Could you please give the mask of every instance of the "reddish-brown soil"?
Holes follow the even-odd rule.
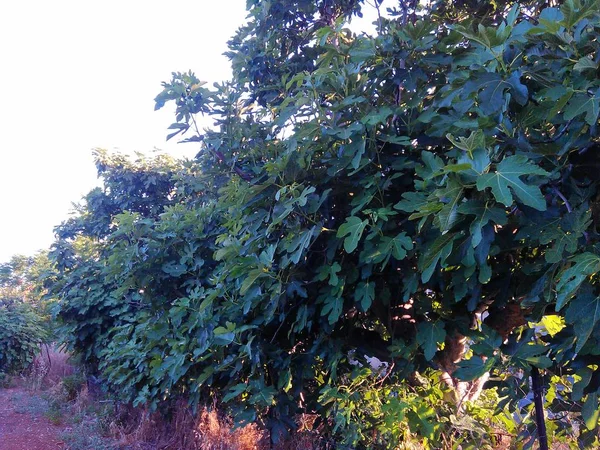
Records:
[[[9,388],[0,390],[0,450],[53,450],[64,449],[65,445],[58,436],[63,429],[59,426],[54,425],[41,413],[31,409],[24,404],[31,395],[24,388]]]

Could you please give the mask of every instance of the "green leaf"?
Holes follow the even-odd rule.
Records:
[[[507,206],[512,206],[514,201],[512,193],[524,204],[540,211],[546,211],[546,202],[544,197],[541,193],[539,187],[526,184],[519,178],[523,176],[536,175],[548,176],[548,173],[522,155],[515,155],[506,158],[498,164],[494,172],[481,175],[477,180],[477,189],[481,191],[489,187],[497,201]]]
[[[494,357],[488,358],[484,361],[480,356],[474,356],[467,360],[460,361],[456,370],[452,374],[452,376],[462,381],[471,381],[481,377],[492,369],[497,360]]]
[[[494,356],[495,353],[502,344],[503,339],[495,330],[491,329],[484,324],[482,326],[481,334],[477,339],[476,343],[470,345],[470,347],[476,355],[489,357]]]
[[[373,41],[369,39],[358,36],[354,41],[352,46],[349,51],[349,54],[351,58],[351,61],[359,61],[361,62],[376,55],[376,50]]]
[[[544,245],[552,243],[552,247],[548,247],[545,251],[545,258],[548,263],[556,263],[562,261],[565,252],[572,254],[577,250],[579,240],[585,233],[590,224],[591,216],[591,212],[585,208],[577,209],[561,217],[552,217],[548,220],[544,221],[534,221],[519,230],[516,239],[522,239],[526,238]]]
[[[565,250],[571,253],[577,251],[577,244],[578,236],[570,232],[565,232],[557,227],[554,231],[553,236],[554,245],[546,251],[545,256],[546,261],[550,263],[556,263],[562,260]],[[546,234],[540,241],[540,243],[545,244],[551,241],[543,242],[549,237]]]
[[[401,232],[395,237],[391,239],[392,256],[397,260],[403,260],[406,256],[408,251],[413,249],[413,243],[410,237],[407,236],[405,232]]]
[[[339,227],[336,237],[341,238],[345,236],[344,243],[344,248],[347,253],[352,253],[357,247],[363,232],[368,222],[367,220],[362,220],[354,215],[346,219],[346,222]]]
[[[471,166],[470,170],[462,172],[460,175],[463,182],[467,182],[470,184],[476,181],[477,178],[488,170],[490,164],[490,160],[487,149],[483,148],[475,149],[471,155],[464,153],[458,160],[459,163],[467,163]]]
[[[357,169],[360,165],[361,160],[362,156],[365,152],[366,146],[366,142],[363,136],[358,137],[354,136],[353,137],[350,143],[344,145],[344,153],[348,152],[351,155],[353,155],[350,165],[353,169]]]
[[[336,287],[339,283],[339,278],[337,274],[342,269],[339,263],[335,262],[328,267],[329,273],[329,280],[328,285]]]
[[[576,292],[584,281],[590,276],[600,271],[600,256],[589,252],[585,252],[570,259],[571,266],[559,273],[556,288],[556,311],[560,311]]]
[[[298,264],[301,258],[305,255],[305,251],[309,246],[311,242],[313,235],[318,235],[318,230],[316,226],[314,226],[307,230],[304,230],[295,237],[285,248],[289,255],[290,259],[294,264]]]
[[[215,368],[212,366],[207,366],[203,371],[198,377],[196,380],[197,383],[201,385],[202,384],[206,381],[207,381],[209,377],[213,375]]]
[[[461,25],[455,25],[450,28],[458,32],[468,39],[478,43],[488,49],[502,45],[507,39],[509,35],[506,28],[502,29],[493,27],[486,27],[479,23],[476,33]]]
[[[170,262],[163,265],[162,270],[166,273],[174,277],[178,277],[182,275],[187,272],[187,266],[184,264],[179,264],[172,262]]]
[[[267,274],[261,269],[254,269],[249,272],[247,277],[244,280],[240,288],[240,295],[244,295],[255,282],[259,278]]]
[[[569,100],[570,100],[574,93],[573,89],[569,89],[558,99],[554,102],[552,107],[549,111],[545,119],[549,121],[552,119],[561,111],[562,111]]]
[[[442,344],[445,340],[446,334],[444,322],[440,321],[435,322],[422,322],[418,324],[416,338],[419,345],[423,348],[425,357],[428,361],[433,359],[437,351],[438,345]]]
[[[392,255],[397,260],[401,260],[405,258],[408,251],[413,249],[413,242],[404,231],[393,238],[384,235],[374,242],[372,247],[367,249],[361,254],[361,258],[367,263],[383,263],[384,268]]]
[[[273,405],[275,396],[277,394],[277,390],[272,386],[263,386],[258,387],[258,392],[254,393],[248,400],[248,403],[255,405],[259,405],[264,408]]]
[[[336,323],[341,315],[343,309],[344,299],[341,297],[330,296],[325,299],[325,303],[321,311],[321,316],[328,316],[328,321],[330,325]]]
[[[381,123],[385,123],[389,116],[393,115],[393,110],[388,107],[382,107],[382,108],[370,111],[368,114],[361,119],[362,123],[373,126]]]
[[[355,300],[360,303],[362,312],[364,312],[368,310],[372,304],[375,297],[375,283],[367,280],[367,281],[359,283],[355,290],[354,297]]]
[[[560,30],[561,26],[564,16],[561,11],[557,8],[546,8],[541,11],[539,18],[540,25],[543,25],[546,29],[548,33],[552,34],[556,33]]]
[[[408,219],[412,220],[437,214],[439,212],[444,208],[444,204],[436,201],[429,202],[417,211],[410,215]]]
[[[575,352],[579,352],[592,334],[597,324],[600,320],[600,297],[595,295],[591,288],[587,289],[582,288],[575,298],[570,302],[565,314],[565,321],[573,326],[577,339],[577,343],[575,348]]]
[[[429,201],[426,194],[422,192],[418,191],[414,192],[410,191],[402,194],[403,199],[394,205],[394,208],[408,213],[411,213],[415,211],[419,211],[429,203]]]
[[[582,114],[585,114],[585,120],[589,125],[593,125],[597,122],[600,111],[600,89],[599,87],[593,95],[583,94],[575,94],[570,100],[566,107],[563,115],[566,120],[570,120]]]
[[[592,57],[588,57],[587,56],[580,58],[577,63],[573,66],[573,70],[581,72],[587,70],[591,70],[596,71],[598,68],[598,64],[594,61]]]
[[[230,388],[228,393],[223,397],[223,402],[227,402],[239,396],[247,390],[248,385],[244,383],[240,383]]]
[[[598,401],[598,396],[597,391],[589,394],[582,408],[582,417],[586,426],[587,430],[592,430],[596,429],[600,415],[600,409]]]
[[[428,180],[433,178],[438,177],[444,174],[443,169],[445,165],[442,159],[438,156],[431,152],[427,151],[423,151],[421,154],[423,165],[417,165],[415,169],[416,173],[424,180]]]
[[[500,74],[492,72],[482,72],[478,73],[473,73],[463,88],[463,96],[466,96],[474,92],[478,92],[478,105],[484,115],[492,115],[499,111],[505,105],[504,92],[509,89],[511,94],[519,104],[525,104],[528,98],[528,92],[526,86],[519,81],[520,75],[518,72],[513,73],[508,80],[504,80]]]
[[[435,223],[442,232],[445,232],[451,229],[458,219],[458,204],[463,198],[465,187],[459,182],[455,176],[450,176],[444,188],[436,190],[435,193],[443,207],[439,211],[435,217]]]
[[[532,365],[539,368],[547,368],[551,366],[552,362],[545,354],[550,350],[546,346],[541,344],[527,343],[528,344],[523,343],[517,347],[516,352],[510,356],[514,365],[518,366],[524,369],[528,369]]]
[[[469,229],[471,234],[473,247],[477,247],[482,242],[482,228],[490,222],[500,225],[505,225],[507,222],[507,215],[505,210],[480,201],[472,200],[460,205],[458,209],[459,213],[467,215],[474,215],[475,217],[471,224]]]
[[[445,173],[457,173],[466,171],[472,169],[472,165],[469,163],[460,163],[456,164],[450,164],[445,166],[442,170]]]
[[[457,237],[458,233],[447,233],[438,237],[425,252],[419,262],[419,266],[422,272],[421,278],[424,283],[428,282],[432,275],[437,265],[438,261],[444,262],[445,258],[449,255],[452,249],[454,239]]]
[[[231,330],[226,329],[228,328],[222,327],[218,327],[214,329],[214,333],[215,345],[226,346],[232,343],[235,338],[235,333]]]
[[[446,134],[446,138],[456,147],[460,149],[466,151],[471,159],[475,150],[485,148],[485,136],[482,131],[478,129],[478,130],[471,132],[468,138],[462,137],[455,138],[450,134]]]
[[[572,401],[580,402],[584,395],[584,391],[590,383],[595,371],[588,367],[583,367],[576,371],[576,375],[580,378],[573,386],[572,391]]]
[[[571,28],[583,19],[597,14],[599,5],[597,1],[565,0],[560,9],[560,10],[564,17],[562,24],[567,28]]]
[[[364,130],[364,126],[359,122],[354,122],[349,125],[345,127],[337,127],[330,129],[323,130],[326,135],[332,135],[337,137],[340,139],[344,140],[348,139],[354,135],[360,135]]]
[[[511,87],[511,95],[519,105],[524,105],[528,102],[529,95],[527,87],[520,81],[521,76],[522,76],[520,71],[513,71],[511,75],[507,80]]]

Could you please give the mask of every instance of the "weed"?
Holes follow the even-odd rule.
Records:
[[[65,442],[70,450],[116,450],[118,447],[110,440],[102,437],[98,435],[93,422],[85,421],[68,431],[63,433],[61,437]]]
[[[11,377],[6,374],[2,372],[0,372],[0,388],[7,388],[11,386],[12,382],[12,381]]]
[[[45,412],[45,416],[51,423],[55,425],[59,425],[62,423],[63,419],[63,415],[61,410],[56,408],[50,408]]]
[[[18,393],[11,396],[11,401],[16,405],[15,410],[18,414],[40,415],[44,415],[48,411],[49,407],[48,401],[36,395],[26,395],[22,393]]]
[[[63,378],[61,382],[63,386],[66,396],[66,400],[69,401],[75,400],[82,389],[85,383],[85,379],[84,375],[80,372],[76,372]]]

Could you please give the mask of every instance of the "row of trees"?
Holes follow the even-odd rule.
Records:
[[[126,400],[155,407],[182,396],[195,406],[214,401],[241,421],[263,421],[276,441],[294,426],[298,413],[317,413],[322,431],[342,447],[393,447],[417,436],[422,446],[479,445],[500,428],[531,445],[535,434],[527,421],[514,421],[514,414],[526,414],[531,374],[540,411],[542,381],[546,387],[545,407],[555,420],[548,425],[556,440],[568,435],[589,446],[597,436],[600,384],[600,349],[598,135],[600,104],[600,6],[597,1],[566,0],[560,7],[542,2],[400,1],[378,19],[376,36],[351,34],[344,25],[365,6],[359,0],[248,0],[249,22],[229,41],[234,80],[208,88],[193,73],[175,73],[155,100],[157,108],[174,102],[177,116],[170,135],[202,148],[194,161],[176,161],[164,156],[136,161],[98,151],[95,161],[104,186],[91,192],[71,219],[60,225],[50,256],[56,270],[48,285],[69,343]],[[211,117],[216,128],[202,131],[195,125],[198,113]],[[374,369],[373,356],[384,363]]]

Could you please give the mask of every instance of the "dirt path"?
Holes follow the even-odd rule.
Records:
[[[22,388],[0,389],[0,450],[51,450],[66,449],[65,444],[59,437],[63,427],[53,425],[48,418],[44,416],[43,400]]]

